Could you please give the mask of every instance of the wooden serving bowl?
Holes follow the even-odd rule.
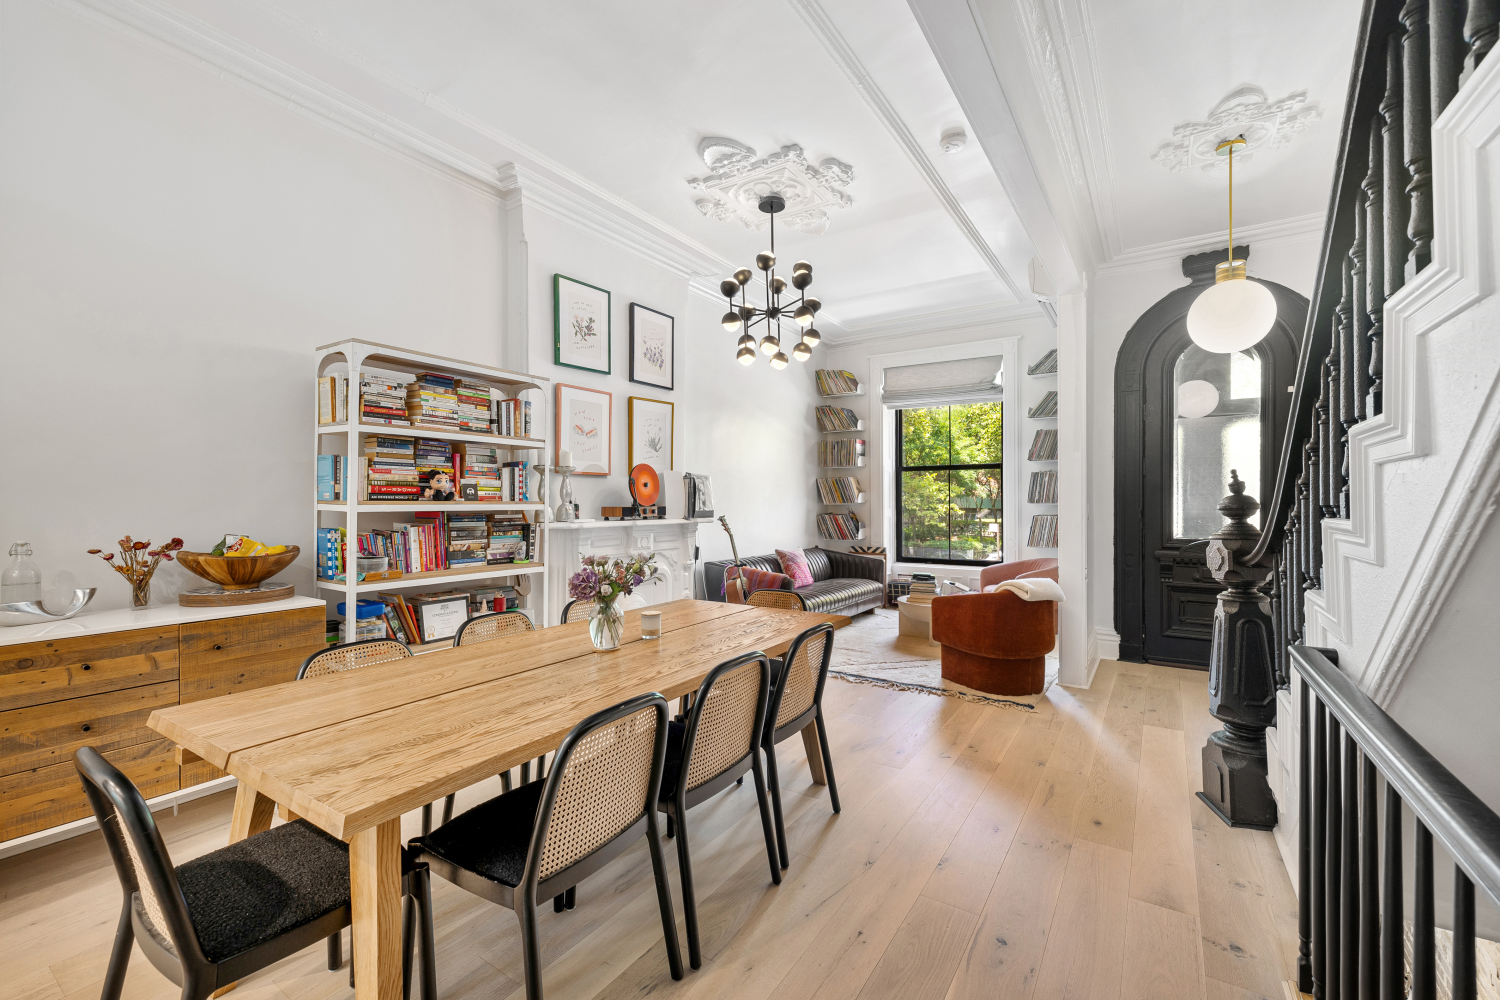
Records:
[[[175,552],[175,558],[189,571],[229,591],[254,589],[294,562],[300,553],[299,546],[290,545],[285,552],[270,555],[235,557],[185,551]]]

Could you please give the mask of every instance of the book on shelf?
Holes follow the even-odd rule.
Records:
[[[361,377],[359,422],[363,424],[409,425],[405,401],[406,383],[390,377],[373,374],[368,374]]]
[[[317,562],[317,578],[329,581],[342,581],[345,574],[346,554],[345,529],[340,527],[319,527],[317,531],[316,542]]]
[[[317,455],[317,502],[344,502],[348,497],[348,459],[341,455],[321,455]]]
[[[827,396],[858,393],[859,389],[859,382],[851,372],[829,369],[819,369],[815,372],[820,395]]]
[[[866,455],[866,443],[863,439],[845,438],[819,441],[819,465],[826,468],[855,467],[861,464],[860,460]]]
[[[1036,362],[1027,369],[1029,375],[1055,374],[1057,370],[1057,363],[1058,353],[1055,348],[1047,352]]]
[[[347,419],[347,404],[348,382],[347,376],[335,376],[321,376],[317,380],[318,419],[320,425],[343,424]]]
[[[532,429],[531,403],[525,400],[510,398],[502,398],[495,401],[494,408],[495,433],[508,437],[530,438]]]
[[[1028,453],[1028,461],[1052,461],[1057,459],[1057,429],[1038,429]]]
[[[1056,390],[1048,390],[1038,403],[1028,411],[1028,416],[1034,418],[1053,417],[1057,416],[1058,394]]]
[[[1051,514],[1033,515],[1027,544],[1034,547],[1053,548],[1057,546],[1057,524],[1058,516]]]
[[[817,479],[817,486],[821,502],[826,503],[859,503],[863,490],[858,480],[853,477],[835,477]]]
[[[1033,471],[1030,475],[1027,502],[1037,504],[1057,504],[1057,470],[1045,470],[1043,471]]]
[[[820,430],[824,432],[853,431],[860,429],[860,420],[852,409],[825,405],[818,405],[815,410]]]
[[[818,526],[820,537],[829,539],[848,540],[857,540],[863,527],[857,516],[851,512],[839,513],[830,512],[818,515]]]

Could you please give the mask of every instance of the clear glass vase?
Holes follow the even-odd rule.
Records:
[[[612,602],[598,602],[589,618],[589,631],[591,640],[596,650],[609,651],[618,649],[621,644],[623,632],[623,612]]]
[[[132,582],[132,606],[136,609],[144,609],[150,605],[150,577]]]

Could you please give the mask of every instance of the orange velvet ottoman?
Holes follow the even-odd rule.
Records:
[[[946,679],[983,692],[1000,695],[1026,695],[1042,693],[1045,683],[1045,655],[1055,647],[1058,604],[1052,601],[1027,601],[1007,590],[988,593],[941,596],[932,601],[932,639],[941,644],[941,675]]]

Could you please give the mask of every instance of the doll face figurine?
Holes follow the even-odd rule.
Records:
[[[430,477],[429,488],[424,491],[423,498],[438,501],[451,501],[455,499],[455,495],[452,477],[447,473],[439,472]]]

